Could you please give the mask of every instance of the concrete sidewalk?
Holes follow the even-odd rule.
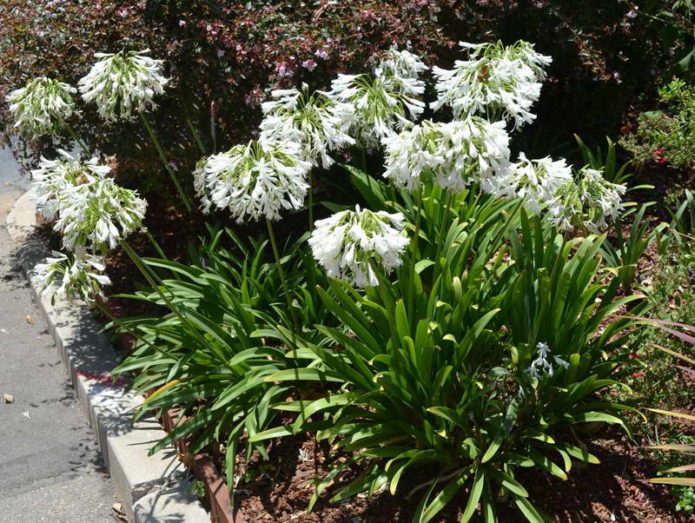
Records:
[[[14,249],[4,225],[0,225],[0,450],[0,522],[15,523],[54,522],[77,523],[114,522],[111,507],[115,501],[109,478],[105,473],[95,438],[76,400],[60,359],[31,291],[13,256]],[[14,200],[18,197],[25,182],[18,177],[16,167],[5,151],[0,151],[0,224],[4,224],[4,219]],[[14,395],[14,403],[9,404],[2,400],[2,394]]]

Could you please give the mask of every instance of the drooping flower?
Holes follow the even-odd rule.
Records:
[[[226,152],[211,156],[207,160],[196,184],[199,194],[206,194],[210,202],[220,209],[228,209],[237,222],[241,223],[249,219],[256,220],[262,219],[279,220],[281,211],[293,209],[298,210],[303,207],[308,188],[306,176],[312,165],[298,157],[299,150],[296,144],[267,144],[252,141],[245,145],[236,145]]]
[[[561,186],[573,180],[571,168],[564,159],[554,161],[549,157],[531,160],[527,159],[524,153],[520,153],[518,162],[510,167],[508,178],[500,180],[496,192],[498,196],[512,196],[522,199],[524,207],[531,212],[538,214],[552,202],[556,192]]]
[[[354,110],[352,105],[334,101],[321,92],[309,93],[306,84],[301,89],[277,90],[272,92],[273,99],[262,104],[262,109],[265,116],[260,126],[260,140],[269,144],[295,143],[299,145],[299,155],[302,160],[327,168],[333,164],[333,160],[329,154],[330,151],[338,151],[356,142],[347,133],[350,126]]]
[[[480,183],[483,188],[490,186],[495,178],[505,176],[509,165],[509,137],[506,132],[504,122],[492,123],[478,117],[472,117],[464,120],[457,120],[447,123],[436,123],[428,120],[396,135],[385,139],[386,151],[384,176],[399,187],[412,190],[422,183],[424,176],[432,176],[436,183],[446,189],[459,193],[472,183]]]
[[[569,366],[568,362],[557,356],[552,356],[550,353],[550,348],[545,342],[539,342],[536,347],[537,352],[537,356],[531,363],[528,369],[528,373],[533,377],[540,380],[544,374],[550,377],[554,375],[556,369],[556,365],[566,368]]]
[[[54,228],[63,235],[63,245],[73,251],[88,245],[93,251],[102,252],[114,248],[119,241],[140,228],[146,212],[147,202],[139,197],[137,191],[121,187],[111,177],[99,177],[89,184],[79,185],[69,189],[61,205],[59,218]]]
[[[95,57],[99,59],[86,76],[79,80],[79,89],[85,101],[95,103],[100,116],[107,122],[113,122],[117,120],[130,120],[136,117],[138,113],[156,108],[154,97],[162,93],[169,80],[162,75],[162,61],[146,56],[147,50],[140,52],[96,53]]]
[[[339,212],[326,219],[316,221],[314,230],[309,241],[314,257],[324,268],[329,277],[345,280],[360,288],[379,285],[372,263],[378,264],[388,273],[402,264],[401,255],[410,240],[403,234],[404,218],[400,213],[389,214],[383,211],[375,212],[360,209],[358,205],[354,210],[347,210]]]
[[[14,125],[26,139],[34,139],[60,132],[64,127],[66,122],[76,111],[73,96],[76,92],[75,88],[66,83],[44,77],[39,77],[30,81],[22,88],[12,91],[6,98],[14,121]]]
[[[403,94],[410,96],[419,96],[425,93],[425,83],[420,77],[428,68],[419,57],[406,50],[399,51],[396,47],[392,47],[387,51],[385,55],[376,65],[374,69],[374,75]]]
[[[468,53],[468,60],[457,60],[452,71],[433,67],[438,97],[431,107],[436,110],[444,106],[450,106],[456,118],[462,118],[474,114],[485,114],[488,118],[513,120],[515,129],[535,120],[535,115],[530,112],[531,107],[539,98],[543,80],[547,77],[544,68],[551,63],[551,58],[535,52],[532,44],[519,40],[515,45],[505,47],[501,42],[482,44],[459,43]]]
[[[204,158],[199,161],[198,162],[192,174],[193,178],[193,186],[197,196],[201,203],[200,208],[204,214],[211,214],[213,203],[211,199],[210,189],[207,184],[206,169],[208,158]]]
[[[583,226],[593,233],[599,233],[607,228],[608,222],[618,217],[623,208],[622,197],[626,191],[626,186],[607,181],[598,170],[584,167],[577,175],[575,180],[562,185],[556,190],[555,195],[548,208],[548,219],[561,230],[569,230],[578,226]]]
[[[406,89],[404,84],[397,85],[390,79],[366,74],[356,75],[339,74],[332,82],[330,92],[326,93],[333,100],[352,105],[354,112],[350,122],[349,133],[361,147],[371,150],[379,148],[383,139],[411,126],[412,122],[408,118],[415,120],[424,112],[424,103],[417,98],[419,93]]]
[[[56,297],[64,297],[71,300],[80,299],[89,303],[93,301],[96,296],[101,296],[103,287],[111,284],[110,279],[104,274],[105,268],[103,257],[90,254],[84,249],[79,249],[70,257],[58,251],[53,251],[53,256],[46,259],[45,263],[37,264],[35,268],[35,274],[38,282],[41,295],[52,300]]]
[[[97,179],[109,175],[110,167],[100,164],[98,158],[94,157],[86,161],[82,161],[79,156],[73,156],[62,149],[58,149],[58,158],[51,160],[42,157],[37,169],[31,171],[36,203],[38,211],[49,220],[56,218],[61,207],[61,203],[71,194],[70,190],[77,186],[92,183]]]

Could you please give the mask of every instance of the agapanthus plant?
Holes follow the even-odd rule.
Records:
[[[535,118],[530,109],[540,96],[542,82],[546,76],[544,68],[551,63],[551,58],[535,52],[532,44],[519,40],[515,45],[505,46],[500,42],[481,44],[459,43],[468,53],[468,60],[457,60],[452,71],[434,67],[433,70],[436,81],[437,100],[431,106],[436,110],[446,106],[450,106],[456,118],[462,118],[474,114],[483,114],[493,119],[513,120],[516,128],[532,122]]]
[[[136,191],[118,186],[111,177],[100,177],[92,183],[69,188],[60,208],[59,218],[55,225],[55,229],[63,234],[63,245],[73,251],[87,245],[96,252],[105,252],[117,246],[120,241],[139,229],[142,225],[147,205],[146,201],[140,198]]]
[[[70,256],[53,250],[52,256],[46,259],[45,263],[37,264],[35,268],[35,274],[38,280],[41,295],[53,299],[57,297],[64,297],[71,300],[78,299],[83,300],[89,303],[102,294],[102,288],[111,284],[110,279],[104,274],[105,268],[103,257],[92,255],[82,248],[77,250]]]
[[[328,218],[317,221],[309,242],[315,259],[322,265],[329,277],[345,280],[360,288],[378,285],[378,280],[373,264],[388,273],[402,264],[401,256],[410,239],[403,234],[404,218],[400,213],[373,212],[356,206],[355,210],[341,211]]]
[[[505,177],[509,164],[509,137],[505,130],[503,121],[492,123],[478,117],[473,117],[463,120],[457,120],[447,123],[440,123],[426,120],[410,129],[385,139],[386,153],[384,176],[397,186],[412,191],[424,182],[423,177],[430,176],[443,188],[456,192],[461,192],[472,183],[479,183],[485,187],[492,186],[498,178]]]
[[[95,102],[100,116],[107,122],[113,122],[119,120],[132,120],[140,113],[157,107],[153,97],[163,93],[168,80],[162,73],[163,62],[149,57],[146,50],[141,52],[96,53],[95,57],[100,60],[91,68],[88,74],[79,81],[79,89],[85,102]]]
[[[565,159],[554,161],[549,157],[538,159],[529,160],[524,153],[520,153],[518,161],[509,168],[509,176],[505,179],[500,180],[497,190],[498,195],[514,196],[522,199],[524,207],[531,212],[538,213],[545,208],[554,200],[556,191],[563,185],[573,180],[571,167],[567,165]]]
[[[236,145],[226,152],[209,157],[197,172],[196,186],[200,195],[208,199],[211,204],[220,209],[228,209],[239,224],[249,220],[278,220],[284,210],[298,210],[303,207],[308,188],[306,176],[312,164],[299,158],[297,146],[289,143],[281,144],[268,144],[252,141],[245,145]]]
[[[66,83],[45,77],[39,77],[28,82],[24,87],[12,91],[7,97],[10,111],[14,120],[14,125],[25,138],[32,140],[45,136],[59,133],[65,129],[67,120],[76,112],[75,105],[72,95],[77,92],[75,88]]]
[[[271,93],[273,99],[262,104],[264,118],[260,126],[260,140],[268,144],[281,144],[289,142],[299,144],[299,156],[303,160],[324,168],[330,167],[334,161],[329,152],[338,151],[356,142],[347,134],[355,111],[352,105],[334,101],[324,94],[319,92],[309,93],[307,85],[303,85],[301,89],[276,90]]]
[[[609,221],[617,218],[623,208],[622,197],[626,191],[626,186],[607,181],[599,170],[584,167],[577,175],[575,180],[564,184],[558,188],[548,208],[550,221],[561,230],[569,230],[575,227],[584,227],[591,232],[597,233],[606,229]]]

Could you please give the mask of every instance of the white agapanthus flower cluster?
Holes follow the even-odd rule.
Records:
[[[403,234],[404,218],[400,213],[389,214],[383,211],[375,212],[360,209],[358,205],[355,210],[345,210],[315,223],[315,228],[309,240],[309,244],[315,258],[324,268],[329,277],[345,280],[360,288],[379,285],[372,263],[378,264],[388,273],[402,264],[401,256],[410,239]]]
[[[425,83],[420,77],[429,69],[418,56],[406,50],[399,51],[395,46],[387,51],[385,55],[375,66],[373,71],[375,76],[381,79],[400,92],[409,96],[419,96],[425,93]]]
[[[482,44],[459,43],[469,53],[468,60],[457,60],[452,70],[433,67],[438,97],[431,107],[436,110],[444,106],[450,106],[456,118],[462,118],[474,114],[483,114],[495,119],[513,120],[516,128],[533,121],[536,116],[530,112],[532,106],[539,98],[543,81],[546,76],[544,68],[551,63],[551,58],[535,52],[532,44],[522,41],[510,46],[504,46],[501,42]]]
[[[68,84],[44,77],[40,77],[32,80],[23,87],[13,91],[6,98],[14,121],[14,125],[26,139],[37,139],[43,136],[57,133],[62,130],[66,122],[76,111],[72,94],[76,93],[76,89]]]
[[[72,299],[81,299],[90,302],[97,296],[102,295],[102,288],[111,284],[110,279],[104,274],[105,268],[103,257],[90,254],[84,249],[78,249],[70,257],[63,253],[54,251],[52,257],[48,257],[44,263],[35,265],[35,274],[38,280],[41,295],[52,299],[57,296]]]
[[[509,166],[509,138],[503,121],[492,123],[478,117],[473,117],[463,120],[457,120],[447,123],[440,123],[427,120],[406,131],[383,140],[386,147],[384,176],[397,186],[409,190],[415,189],[425,181],[423,177],[432,177],[437,184],[446,189],[456,192],[461,192],[472,183],[480,183],[483,187],[492,186],[496,179],[505,177]]]
[[[559,188],[567,183],[571,183],[573,179],[571,168],[564,159],[554,161],[549,157],[531,160],[527,159],[524,153],[520,153],[518,161],[509,168],[509,176],[500,180],[496,193],[501,196],[517,197],[523,200],[523,205],[528,211],[538,214],[550,204],[552,203]]]
[[[355,140],[347,134],[354,116],[353,105],[332,100],[324,94],[319,92],[309,93],[305,84],[301,89],[276,90],[272,92],[272,99],[262,104],[264,118],[260,126],[260,141],[270,144],[294,143],[299,145],[299,157],[315,166],[328,168],[334,163],[329,151],[337,151],[354,144]]]
[[[89,246],[93,251],[103,252],[116,247],[119,241],[140,228],[145,215],[147,202],[139,197],[136,191],[121,187],[111,177],[100,177],[88,184],[78,185],[70,189],[59,209],[59,217],[54,228],[63,234],[63,245],[70,250],[77,250],[84,246]]]
[[[405,82],[396,84],[393,78],[368,75],[369,74],[353,75],[340,74],[332,83],[330,92],[325,94],[337,102],[350,104],[354,109],[354,115],[351,119],[349,133],[361,147],[371,150],[378,149],[383,139],[411,126],[411,120],[416,120],[424,112],[424,103],[416,97],[422,93],[408,88]]]
[[[51,220],[55,219],[64,201],[72,194],[72,190],[77,186],[91,183],[98,178],[106,176],[111,171],[110,167],[100,164],[98,158],[94,157],[86,161],[80,160],[79,156],[74,156],[62,149],[58,149],[58,158],[51,160],[42,157],[38,167],[31,171],[37,209],[46,219]]]
[[[622,198],[626,191],[626,186],[609,182],[603,177],[601,171],[585,167],[577,175],[574,181],[566,183],[558,188],[548,208],[548,218],[559,230],[569,230],[579,225],[587,228],[590,232],[599,233],[607,228],[608,222],[618,217],[624,206]]]
[[[163,93],[168,80],[162,73],[163,62],[149,57],[146,50],[141,52],[98,53],[94,56],[100,60],[91,69],[88,74],[79,81],[79,89],[85,101],[95,103],[100,116],[107,122],[113,122],[119,120],[132,120],[139,113],[155,108],[154,97]]]
[[[307,194],[308,186],[306,179],[311,164],[299,158],[299,149],[291,144],[267,144],[252,141],[245,145],[238,145],[226,152],[209,157],[201,167],[196,184],[199,193],[205,196],[211,204],[220,209],[228,209],[237,222],[262,219],[279,220],[281,211],[302,209]]]
[[[556,366],[566,368],[569,366],[568,362],[557,356],[551,356],[549,346],[543,342],[539,342],[536,347],[537,356],[531,363],[528,369],[528,373],[533,377],[540,380],[544,375],[551,377],[555,374]]]

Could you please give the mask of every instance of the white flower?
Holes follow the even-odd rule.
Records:
[[[147,50],[140,52],[121,52],[113,54],[101,53],[94,54],[99,60],[91,69],[88,74],[79,81],[79,88],[85,101],[95,103],[100,116],[107,122],[132,119],[139,113],[155,108],[154,96],[164,93],[164,88],[169,80],[162,75],[162,61],[146,56]]]
[[[100,164],[98,158],[94,157],[86,161],[81,161],[79,156],[73,156],[62,149],[58,149],[59,157],[53,160],[48,160],[42,157],[37,169],[31,171],[37,207],[40,213],[50,220],[54,219],[58,214],[61,204],[70,193],[70,189],[79,185],[90,184],[96,179],[104,177],[111,171],[110,167]]]
[[[496,192],[498,196],[510,196],[522,199],[524,207],[530,212],[538,214],[552,202],[558,188],[567,183],[572,181],[572,171],[564,159],[555,161],[548,157],[540,159],[528,160],[524,153],[520,153],[518,162],[512,165],[509,171],[509,177],[500,181]]]
[[[25,87],[13,91],[6,97],[14,121],[14,125],[26,139],[36,139],[42,136],[59,132],[63,128],[65,123],[75,112],[75,105],[72,95],[77,90],[68,84],[44,77],[39,77],[28,82]]]
[[[331,83],[331,91],[325,94],[335,101],[350,104],[355,109],[350,119],[349,133],[361,147],[371,150],[379,148],[382,139],[395,134],[402,129],[409,128],[412,124],[407,115],[414,120],[418,118],[424,110],[424,103],[415,97],[419,94],[415,92],[404,91],[401,85],[397,85],[390,80],[378,76],[374,77],[366,74],[358,75],[349,75],[341,74]]]
[[[569,230],[577,226],[585,226],[590,232],[598,233],[606,229],[609,221],[618,217],[623,208],[622,197],[626,191],[626,186],[609,182],[604,179],[600,171],[585,167],[578,174],[575,181],[565,183],[557,189],[554,197],[549,206],[549,218],[552,223],[561,230]]]
[[[569,367],[569,363],[557,356],[551,356],[549,346],[543,342],[539,342],[536,347],[537,352],[537,356],[531,363],[527,371],[533,377],[537,379],[541,379],[542,375],[545,374],[550,377],[554,376],[555,370],[554,364],[565,368]]]
[[[206,169],[208,158],[202,158],[197,164],[195,169],[192,174],[193,176],[193,186],[197,196],[201,203],[200,207],[204,214],[210,214],[213,203],[211,199],[210,191],[207,185]]]
[[[62,253],[53,251],[53,257],[47,258],[45,263],[37,264],[35,268],[35,273],[38,280],[41,295],[52,299],[57,296],[71,299],[81,299],[90,302],[97,296],[102,295],[102,287],[112,284],[110,280],[104,273],[105,269],[103,258],[88,253],[83,249],[78,249],[71,258]]]
[[[55,230],[62,233],[64,246],[72,251],[88,245],[95,251],[105,251],[116,246],[119,241],[140,228],[146,212],[147,202],[139,197],[136,191],[118,186],[111,177],[96,178],[91,184],[78,185],[70,189],[61,204],[59,218],[55,225]]]
[[[239,224],[249,219],[258,220],[262,218],[273,220],[280,219],[280,211],[292,209],[298,210],[303,207],[308,188],[306,176],[312,165],[298,157],[298,148],[289,144],[266,144],[251,141],[246,145],[238,145],[226,152],[211,156],[206,161],[196,183],[199,194],[204,194],[212,204],[221,209],[227,208]],[[210,206],[204,200],[204,205]]]
[[[532,44],[521,41],[507,48],[500,42],[485,44],[471,44],[460,42],[461,46],[468,50],[468,60],[455,62],[454,70],[447,70],[436,67],[433,68],[438,96],[437,101],[431,107],[436,110],[446,105],[451,107],[456,118],[460,118],[475,114],[486,114],[488,118],[514,120],[515,129],[533,121],[536,117],[530,111],[531,107],[539,98],[543,80],[547,77],[543,68],[551,63],[551,58],[535,52]]]
[[[290,142],[298,144],[300,148],[299,156],[303,160],[327,169],[334,163],[328,152],[340,150],[355,143],[354,139],[347,134],[352,119],[353,107],[349,104],[333,101],[324,94],[317,92],[309,94],[306,84],[301,89],[277,90],[272,92],[273,99],[262,104],[262,109],[265,116],[260,126],[260,141],[270,144],[279,144]]]
[[[461,192],[472,183],[479,183],[486,189],[495,178],[505,176],[509,165],[509,137],[505,130],[504,122],[491,123],[478,117],[472,117],[464,120],[457,120],[447,123],[437,123],[427,120],[409,130],[383,140],[386,148],[384,176],[399,187],[411,190],[415,189],[424,181],[422,176],[432,176],[436,183],[446,189],[456,192]]]
[[[403,215],[399,213],[390,214],[383,211],[375,212],[360,209],[358,205],[354,211],[346,210],[335,214],[328,218],[316,221],[314,230],[309,241],[314,257],[324,268],[329,277],[342,279],[350,282],[359,288],[378,285],[378,280],[371,263],[377,263],[388,273],[402,264],[401,254],[410,241],[403,233]]]
[[[415,96],[424,94],[425,88],[425,83],[420,79],[420,75],[428,69],[418,56],[411,53],[406,50],[398,51],[396,47],[393,47],[387,51],[385,56],[378,62],[374,69],[374,75],[382,80],[403,94],[411,96]]]

